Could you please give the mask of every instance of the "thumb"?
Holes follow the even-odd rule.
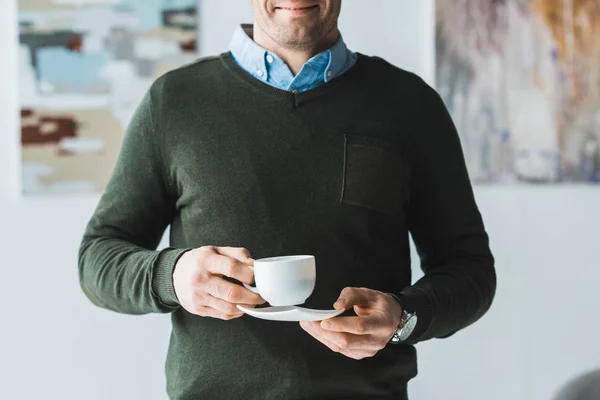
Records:
[[[344,309],[348,309],[354,306],[365,306],[370,303],[370,299],[368,295],[367,289],[349,287],[345,287],[342,291],[337,301],[333,305],[335,309],[339,310]]]
[[[343,297],[341,297],[336,300],[336,301],[333,305],[333,306],[336,310],[340,310],[348,308],[345,306],[347,300]]]

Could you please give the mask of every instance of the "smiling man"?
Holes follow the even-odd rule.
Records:
[[[379,59],[350,51],[336,28],[342,0],[253,0],[254,24],[241,26],[235,31],[229,51],[165,74],[152,85],[130,123],[114,173],[84,234],[79,255],[79,274],[82,290],[98,306],[126,314],[171,313],[173,327],[166,365],[168,394],[171,399],[396,399],[407,399],[407,383],[417,374],[415,343],[449,336],[478,320],[490,308],[496,287],[494,261],[465,167],[457,132],[438,94],[418,77]],[[265,300],[239,283],[253,283],[252,263],[255,258],[310,253],[317,259],[317,284],[305,308],[348,310],[342,316],[319,322],[271,322],[243,315],[236,305],[261,305]],[[409,232],[416,243],[425,277],[412,283],[410,265]],[[170,247],[156,251],[166,227],[170,226]]]

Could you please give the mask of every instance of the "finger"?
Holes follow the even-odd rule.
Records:
[[[300,324],[301,328],[312,336],[331,350],[338,353],[342,351],[339,347],[332,342],[323,337],[320,331],[316,329],[312,323],[302,322]]]
[[[367,306],[371,304],[376,298],[376,292],[372,290],[364,288],[346,287],[342,291],[338,299],[334,304],[334,308],[339,309],[348,309],[354,306]]]
[[[207,317],[224,320],[230,320],[241,317],[243,315],[231,315],[225,314],[211,307],[205,306],[199,306],[194,310],[193,314],[198,315],[203,317]]]
[[[215,253],[211,253],[206,257],[207,268],[210,273],[229,277],[247,284],[252,284],[254,281],[254,272],[245,264],[234,258]]]
[[[377,353],[377,349],[362,350],[364,349],[344,349],[339,346],[334,342],[330,340],[326,337],[317,329],[315,329],[314,325],[310,324],[301,323],[302,328],[306,331],[312,336],[331,350],[335,352],[339,353],[351,358],[358,360],[375,355]]]
[[[354,350],[350,351],[341,353],[343,354],[350,358],[357,360],[361,360],[365,358],[373,357],[377,352],[378,351],[367,351]]]
[[[206,289],[207,293],[217,298],[233,304],[248,304],[255,305],[264,304],[265,300],[258,294],[251,291],[240,285],[228,281],[219,277],[213,276],[208,283]]]
[[[322,328],[319,322],[311,322],[306,325],[309,330],[322,338],[334,344],[342,350],[367,350],[376,349],[377,345],[375,337],[368,335],[357,335],[348,333],[328,331]]]
[[[214,250],[219,254],[233,258],[247,265],[253,265],[253,260],[250,253],[248,249],[241,247],[229,247],[231,246],[220,247],[214,246]]]
[[[221,299],[215,297],[211,295],[206,295],[204,299],[205,305],[214,309],[226,315],[236,316],[240,316],[244,313],[236,307],[236,304],[230,303]]]
[[[344,332],[358,335],[373,334],[377,332],[381,328],[381,324],[377,318],[355,316],[350,317],[337,317],[325,320],[320,323],[321,328],[329,331],[338,332]]]

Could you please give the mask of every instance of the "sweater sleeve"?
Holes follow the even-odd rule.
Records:
[[[127,129],[115,168],[94,213],[85,230],[79,251],[79,279],[82,290],[95,305],[117,312],[131,314],[162,313],[174,310],[178,305],[172,282],[172,272],[176,262],[186,249],[168,248],[160,251],[156,249],[167,227],[171,222],[174,214],[175,204],[169,193],[159,149],[160,141],[154,129],[151,94],[149,90],[135,112]]]
[[[420,105],[421,124],[413,127],[410,198],[407,215],[408,225],[419,255],[424,276],[414,284],[395,294],[405,309],[417,312],[417,326],[407,341],[412,344],[433,338],[447,337],[475,322],[490,308],[496,289],[496,277],[493,256],[489,247],[489,241],[474,196],[457,130],[440,96],[421,80],[425,92]]]

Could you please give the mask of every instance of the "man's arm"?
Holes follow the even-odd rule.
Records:
[[[166,249],[160,252],[156,249],[167,226],[171,223],[175,210],[175,205],[166,180],[160,150],[162,143],[154,127],[151,95],[148,91],[135,113],[128,127],[116,165],[105,191],[85,231],[79,252],[79,278],[82,289],[88,298],[96,305],[118,312],[130,314],[140,314],[171,311],[179,306],[173,287],[172,277],[173,269],[178,259],[187,250],[181,249]]]
[[[488,238],[474,198],[458,134],[451,118],[439,95],[422,81],[425,88],[420,108],[423,117],[418,126],[413,126],[411,169],[410,201],[407,213],[408,225],[421,260],[424,277],[413,285],[395,294],[405,309],[417,312],[418,324],[407,342],[414,343],[430,339],[447,337],[478,320],[490,307],[496,291],[496,277],[493,258],[488,243]]]

